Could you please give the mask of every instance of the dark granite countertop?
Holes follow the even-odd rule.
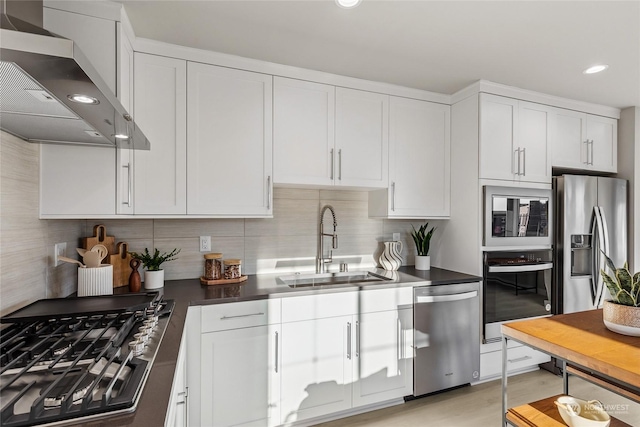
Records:
[[[366,285],[336,285],[293,288],[276,282],[276,277],[286,274],[249,276],[247,281],[237,285],[201,285],[198,279],[167,281],[164,288],[160,290],[165,299],[175,299],[176,304],[140,399],[137,409],[132,413],[109,416],[98,420],[82,422],[74,425],[88,427],[107,427],[128,426],[143,427],[164,425],[179,348],[188,307],[192,305],[201,305],[242,301],[266,298],[308,295],[323,293],[352,291],[358,289],[371,289],[404,286],[431,286],[480,281],[480,277],[437,268],[426,271],[416,270],[412,267],[401,267],[392,281]],[[118,292],[126,292],[126,288],[118,288]],[[384,270],[372,270],[384,275]]]

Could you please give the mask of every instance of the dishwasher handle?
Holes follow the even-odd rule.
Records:
[[[416,295],[415,303],[424,303],[445,302],[462,300],[474,298],[478,296],[478,291],[473,290],[475,291],[454,294],[438,295]]]

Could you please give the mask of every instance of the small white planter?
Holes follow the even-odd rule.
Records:
[[[418,270],[430,270],[430,256],[420,256],[416,255],[415,258],[415,269]]]
[[[144,285],[145,289],[156,289],[163,288],[164,284],[164,270],[160,270],[154,271],[144,270]]]

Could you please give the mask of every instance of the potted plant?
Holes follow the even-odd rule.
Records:
[[[430,242],[436,227],[433,227],[427,231],[428,226],[428,222],[416,229],[412,224],[413,230],[411,234],[416,246],[417,254],[415,258],[415,270],[430,270],[430,255],[429,257]]]
[[[616,268],[611,259],[605,255],[607,266],[613,274],[611,276],[601,269],[601,274],[606,285],[612,297],[612,301],[605,301],[603,307],[603,318],[605,325],[609,330],[626,335],[636,336],[640,336],[640,271],[632,275],[628,267],[628,263],[625,262],[623,268]]]
[[[145,289],[153,289],[162,288],[164,285],[164,270],[160,268],[163,263],[177,259],[175,256],[180,252],[180,249],[175,248],[170,252],[165,252],[161,254],[157,247],[152,255],[146,247],[143,253],[130,252],[132,257],[140,260],[147,271],[145,272],[144,277]]]

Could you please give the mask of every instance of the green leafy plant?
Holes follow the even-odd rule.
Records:
[[[417,231],[413,225],[412,226],[413,230],[411,234],[416,246],[417,251],[419,256],[427,256],[429,252],[431,239],[436,227],[432,227],[431,229],[427,231],[428,226],[428,222],[421,226]]]
[[[614,302],[622,305],[629,306],[640,307],[640,272],[636,272],[633,276],[629,270],[628,263],[625,261],[623,268],[617,268],[609,257],[605,253],[606,264],[613,274],[611,277],[603,268],[600,272],[606,285],[609,290]]]
[[[157,248],[152,256],[146,247],[143,253],[129,252],[133,258],[139,259],[147,270],[152,271],[158,271],[163,263],[177,259],[176,256],[181,250],[181,249],[174,248],[171,252],[166,252],[161,254]]]

